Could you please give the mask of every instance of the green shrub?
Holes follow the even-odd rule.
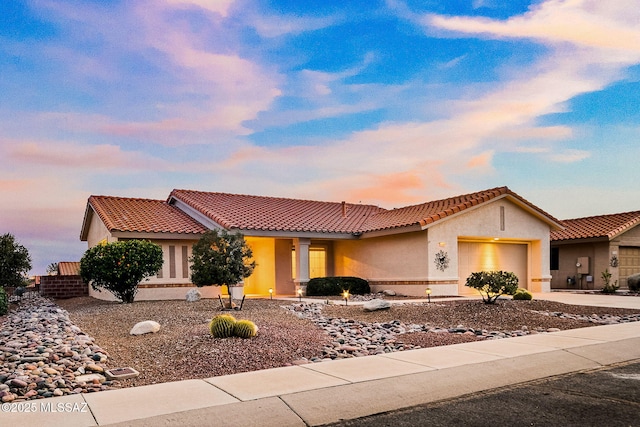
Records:
[[[161,246],[148,241],[138,240],[127,240],[97,245],[87,250],[80,261],[80,274],[84,282],[89,283],[94,290],[104,289],[110,292],[119,300],[124,303],[132,303],[138,290],[138,285],[143,279],[155,275],[162,266],[163,262],[163,254]]]
[[[4,315],[8,313],[9,303],[7,295],[4,289],[5,288],[0,287],[0,315]]]
[[[234,335],[243,338],[250,338],[256,336],[257,332],[257,327],[254,322],[248,320],[239,320],[235,323],[234,328]]]
[[[485,304],[494,304],[498,297],[504,294],[509,295],[515,294],[518,288],[518,277],[512,272],[496,271],[473,272],[467,279],[465,285],[477,289],[480,293]]]
[[[234,328],[236,323],[236,319],[233,316],[226,314],[215,316],[211,321],[209,327],[211,335],[217,338],[226,338],[234,335]]]
[[[532,300],[533,298],[532,294],[527,290],[523,288],[519,288],[513,296],[514,301],[515,300]]]
[[[340,295],[345,291],[349,291],[350,294],[357,294],[361,295],[370,293],[370,287],[368,282],[362,278],[345,276],[346,277],[332,277],[314,278],[309,281],[307,285],[307,296],[327,296]]]

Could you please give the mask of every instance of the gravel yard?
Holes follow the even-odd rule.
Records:
[[[153,301],[124,304],[100,301],[90,298],[75,298],[56,302],[68,311],[72,321],[109,353],[108,368],[131,366],[141,372],[139,377],[121,382],[126,387],[185,379],[202,378],[283,366],[322,356],[324,346],[330,346],[332,339],[319,327],[310,320],[299,318],[281,307],[290,302],[262,299],[247,299],[242,310],[230,312],[236,317],[254,321],[259,328],[258,337],[246,340],[238,338],[217,339],[210,336],[208,326],[210,319],[221,312],[218,301],[202,300],[192,303],[184,301]],[[496,305],[485,305],[478,301],[445,301],[435,303],[394,305],[390,310],[366,313],[358,306],[329,305],[321,309],[325,316],[374,323],[394,320],[409,324],[414,323],[443,328],[454,328],[460,326],[497,331],[519,330],[524,326],[531,331],[553,328],[568,329],[595,325],[588,321],[554,317],[534,312],[545,311],[587,315],[623,315],[634,314],[633,310],[575,306],[545,301],[501,301]],[[468,334],[419,332],[400,335],[397,340],[424,347],[453,344],[478,339]],[[133,324],[145,320],[155,320],[163,326],[158,333],[139,336],[128,335]]]
[[[141,373],[139,377],[112,383],[112,387],[127,387],[187,379],[203,378],[302,363],[423,347],[430,347],[492,338],[544,332],[549,330],[577,328],[621,321],[640,320],[640,315],[633,310],[575,306],[546,301],[523,301],[501,300],[495,305],[486,305],[477,300],[469,301],[440,300],[429,303],[395,305],[387,311],[364,312],[361,306],[353,305],[344,306],[337,300],[330,306],[264,299],[248,299],[242,310],[229,312],[239,319],[253,320],[260,329],[257,337],[245,340],[238,338],[216,339],[209,334],[208,323],[213,316],[221,313],[218,300],[182,301],[150,301],[125,304],[102,301],[86,297],[55,301],[59,306],[68,312],[70,321],[93,339],[92,352],[107,352],[108,358],[100,363],[103,368],[133,367]],[[132,337],[129,332],[135,323],[152,319],[161,325],[160,332]],[[5,380],[19,399],[26,389],[16,390],[8,375]],[[71,381],[73,369],[65,374]],[[11,329],[3,323],[3,330]]]

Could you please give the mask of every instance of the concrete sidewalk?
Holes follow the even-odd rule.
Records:
[[[16,403],[15,412],[0,412],[0,425],[94,426],[101,425],[144,426],[211,426],[314,426],[386,412],[568,373],[583,371],[640,359],[640,322],[577,329],[501,340],[482,341],[462,344],[258,371],[198,380],[191,380],[24,402],[22,409]],[[599,295],[552,294],[537,294],[536,298],[590,305],[614,306],[640,309],[640,298]]]

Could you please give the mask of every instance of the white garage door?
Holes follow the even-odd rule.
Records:
[[[528,246],[525,244],[501,243],[467,242],[460,242],[458,246],[459,280],[459,295],[465,295],[476,294],[475,290],[465,286],[466,279],[472,272],[498,270],[514,272],[517,276],[519,280],[519,287],[526,288],[528,280],[527,273],[527,258]]]
[[[620,280],[619,284],[623,287],[627,287],[627,277],[636,273],[640,273],[640,248],[636,247],[620,247],[619,270]]]

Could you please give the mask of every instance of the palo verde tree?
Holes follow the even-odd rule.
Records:
[[[515,294],[518,289],[518,278],[513,272],[497,271],[483,271],[472,273],[466,280],[466,286],[477,289],[480,293],[485,304],[493,304],[502,294],[511,295]]]
[[[241,233],[230,234],[225,230],[210,230],[204,234],[200,240],[193,247],[191,260],[191,280],[198,287],[214,285],[219,286],[226,286],[229,294],[229,305],[231,308],[231,291],[229,287],[235,285],[251,275],[256,265],[252,258],[253,254]]]
[[[132,303],[138,290],[138,284],[144,279],[156,274],[163,264],[162,248],[158,245],[144,240],[126,240],[95,246],[86,251],[80,262],[80,275],[85,282],[90,283],[93,289],[98,290],[102,288],[110,292],[119,300],[124,303]]]
[[[32,268],[31,259],[27,249],[23,246],[16,242],[15,237],[8,233],[0,236],[0,286],[5,287],[17,287],[24,286],[25,282],[25,277]]]

